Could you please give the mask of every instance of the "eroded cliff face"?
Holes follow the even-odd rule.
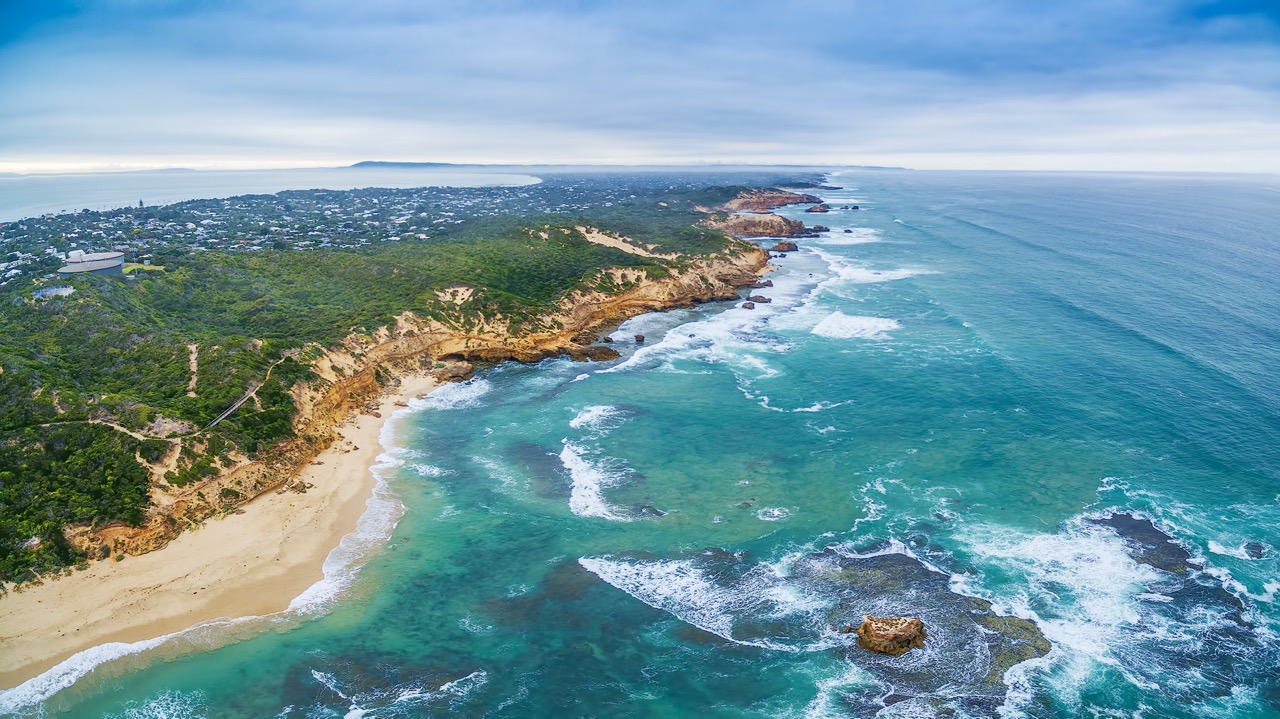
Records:
[[[708,222],[709,226],[739,237],[790,237],[808,234],[809,231],[801,221],[785,218],[772,213],[763,214],[731,215],[725,219]]]
[[[736,297],[736,289],[753,284],[768,268],[768,252],[738,242],[720,254],[689,259],[665,276],[653,277],[643,270],[608,268],[601,272],[610,290],[581,290],[566,297],[556,309],[517,326],[503,318],[483,318],[470,303],[482,301],[477,292],[455,291],[442,298],[438,318],[426,319],[408,312],[397,317],[395,324],[366,335],[350,335],[337,347],[325,348],[311,364],[318,379],[291,388],[295,404],[294,437],[263,451],[254,462],[242,457],[218,475],[182,488],[154,484],[152,506],[142,526],[132,527],[117,522],[103,527],[78,526],[68,528],[65,535],[72,544],[97,559],[120,554],[141,554],[161,548],[183,531],[215,515],[239,511],[238,506],[268,492],[306,491],[295,478],[301,469],[336,440],[338,427],[358,412],[373,411],[380,396],[407,374],[434,372],[442,381],[464,376],[470,361],[497,362],[507,360],[530,362],[566,354],[580,359],[616,357],[610,348],[591,345],[599,330],[638,314]]]

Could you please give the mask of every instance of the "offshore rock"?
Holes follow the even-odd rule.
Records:
[[[829,232],[831,228],[824,226],[820,225],[816,225],[808,229],[810,232],[815,233]]]
[[[830,207],[825,203],[821,203],[805,209],[805,212],[812,213],[825,213],[829,211]]]
[[[748,297],[747,296],[747,300],[752,302],[757,303],[767,304],[772,302],[771,298],[766,297],[761,295],[752,295]]]
[[[770,251],[782,253],[799,251],[796,243],[791,241],[780,241],[770,249]]]
[[[641,334],[636,334],[634,337],[635,342],[638,344],[643,344],[645,341],[645,336]]]
[[[750,310],[755,309],[755,302],[747,301],[742,304],[742,308]]]
[[[924,623],[918,618],[892,617],[876,617],[864,614],[862,623],[855,631],[858,637],[858,646],[873,652],[894,656],[899,656],[915,648],[923,648],[927,634]]]

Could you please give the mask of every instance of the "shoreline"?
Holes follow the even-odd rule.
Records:
[[[432,375],[401,375],[399,386],[379,399],[379,416],[360,414],[338,427],[339,437],[296,476],[313,487],[304,492],[268,493],[240,506],[244,514],[207,521],[197,529],[185,531],[164,548],[122,560],[93,562],[87,569],[8,593],[0,601],[0,692],[11,689],[41,675],[83,651],[111,642],[135,643],[162,637],[217,620],[273,615],[289,610],[292,602],[325,577],[323,564],[345,537],[355,532],[379,481],[372,471],[384,449],[379,440],[384,427],[408,399],[427,394],[441,385]]]

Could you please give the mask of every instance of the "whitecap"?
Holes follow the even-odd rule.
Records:
[[[428,478],[433,478],[446,476],[456,473],[452,470],[446,469],[433,465],[417,463],[407,465],[408,468],[420,476]]]
[[[792,513],[790,509],[777,507],[760,508],[756,513],[757,518],[763,521],[769,521],[771,522],[784,520],[790,517]]]
[[[815,335],[831,338],[847,339],[851,338],[870,339],[879,339],[884,338],[886,333],[901,328],[901,324],[896,320],[888,318],[846,315],[838,311],[829,315],[817,324],[811,331]]]
[[[629,470],[611,465],[610,461],[591,460],[587,449],[565,438],[559,457],[563,466],[569,472],[572,484],[569,502],[570,510],[576,515],[584,517],[595,517],[624,522],[632,519],[614,511],[603,498],[603,490],[618,483],[625,478]]]
[[[881,233],[874,228],[858,227],[850,227],[851,232],[837,232],[825,233],[813,242],[827,246],[846,246],[873,243],[881,241]]]
[[[129,702],[122,713],[104,715],[103,719],[193,719],[206,716],[207,707],[207,697],[203,691],[184,692],[168,690],[161,692],[153,697],[142,702]]]
[[[480,399],[491,391],[492,383],[482,380],[472,380],[467,382],[447,383],[437,388],[423,398],[414,399],[409,402],[409,408],[416,410],[425,408],[443,411],[473,408],[480,405]]]
[[[622,423],[625,418],[625,412],[616,406],[608,405],[590,405],[579,411],[569,423],[570,427],[577,430],[586,430],[597,436],[603,436]]]
[[[757,641],[736,639],[733,635],[733,626],[738,615],[749,615],[757,611],[788,612],[778,602],[780,598],[769,597],[766,591],[775,583],[759,570],[746,577],[745,586],[723,586],[707,579],[692,560],[654,561],[627,561],[602,557],[580,559],[579,564],[602,580],[650,606],[667,612],[687,623],[734,643],[789,652],[799,652],[797,648],[765,639]]]

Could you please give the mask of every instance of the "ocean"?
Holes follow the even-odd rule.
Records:
[[[151,647],[106,647],[109,662],[86,656],[0,696],[0,707],[20,716],[203,717],[1280,717],[1280,710],[1280,189],[1275,177],[846,171],[830,175],[829,214],[781,213],[832,228],[782,259],[754,311],[724,302],[632,319],[612,333],[624,357],[607,363],[506,364],[410,405],[385,432],[380,488],[361,526],[290,616],[201,629]],[[839,628],[865,614],[922,616],[931,632],[924,648],[895,659],[863,652]]]
[[[287,190],[327,189],[340,190],[368,187],[407,188],[430,186],[474,187],[496,185],[523,185],[537,183],[537,178],[523,174],[473,171],[464,169],[375,167],[371,168],[328,168],[265,170],[167,170],[132,172],[17,175],[0,175],[0,222],[8,222],[49,213],[77,212],[83,209],[98,211],[138,205],[139,200],[150,206],[196,199],[216,198],[250,194],[272,194]]]

